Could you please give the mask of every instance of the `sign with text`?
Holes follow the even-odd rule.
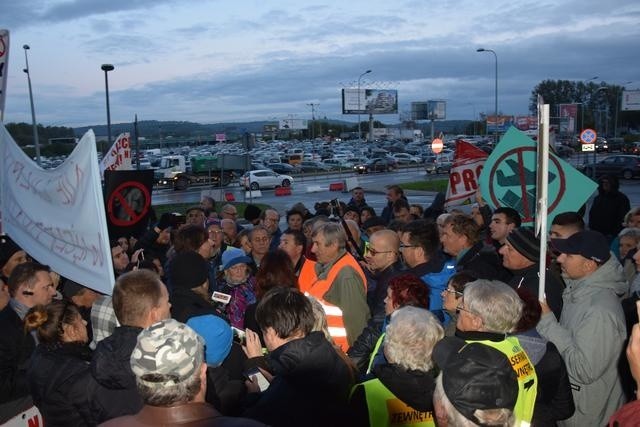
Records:
[[[622,98],[621,109],[623,111],[636,111],[640,110],[640,90],[624,90],[622,94]]]
[[[397,90],[360,89],[342,89],[342,98],[343,114],[398,114],[398,103]]]
[[[101,178],[103,178],[105,170],[132,170],[131,142],[129,133],[121,133],[116,139],[113,145],[104,156],[100,164],[100,168]]]
[[[459,139],[456,143],[454,162],[449,175],[449,182],[445,202],[445,208],[468,204],[475,198],[475,194],[479,187],[478,182],[479,177],[487,157],[487,153],[479,149],[470,143]]]
[[[522,218],[522,225],[533,225],[536,212],[537,163],[536,142],[515,128],[510,128],[485,163],[479,180],[482,196],[493,209],[500,207],[511,207],[518,211]],[[578,211],[597,188],[597,184],[554,154],[549,153],[547,181],[548,185],[548,223],[549,227],[557,213],[569,211]]]
[[[301,119],[281,119],[279,122],[279,129],[284,130],[302,130],[308,128],[307,120]]]
[[[50,170],[42,170],[20,148],[3,125],[0,129],[0,202],[3,230],[38,262],[48,265],[63,276],[102,293],[111,294],[114,283],[114,278],[96,148],[95,136],[92,130],[87,131],[73,151],[58,168]]]

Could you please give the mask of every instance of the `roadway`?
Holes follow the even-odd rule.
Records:
[[[262,190],[260,197],[249,198],[248,194],[236,183],[222,189],[223,193],[232,193],[236,202],[250,202],[270,205],[283,214],[295,203],[302,202],[312,213],[315,202],[327,201],[337,198],[346,202],[351,198],[349,193],[337,191],[329,191],[329,184],[342,182],[348,178],[357,179],[357,184],[365,189],[367,202],[379,213],[386,204],[385,187],[390,184],[398,184],[426,179],[440,179],[447,175],[428,175],[421,166],[384,173],[376,173],[360,175],[349,172],[310,176],[294,176],[294,183],[292,187],[292,194],[288,196],[275,196],[275,190]],[[179,203],[199,203],[204,187],[197,187],[182,191],[154,189],[152,199],[152,205],[161,205]],[[640,179],[626,180],[620,179],[620,190],[629,197],[632,207],[640,205]],[[416,203],[428,207],[433,200],[435,193],[419,191],[407,191],[409,203]],[[583,155],[577,155],[568,160],[573,164],[584,161]]]

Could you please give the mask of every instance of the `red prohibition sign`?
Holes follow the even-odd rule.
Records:
[[[150,206],[151,200],[149,192],[145,185],[135,181],[128,181],[119,185],[111,194],[108,201],[107,207],[110,221],[113,224],[120,227],[127,227],[135,225],[138,222],[147,214]],[[140,213],[136,212],[123,195],[121,191],[127,188],[136,189],[141,191],[144,198],[144,205]],[[114,205],[117,200],[122,208],[129,216],[130,220],[124,220],[116,217],[114,211]]]
[[[6,45],[3,37],[1,35],[0,37],[0,58],[1,58],[5,55],[6,49]]]
[[[530,151],[536,153],[536,147],[520,147],[509,150],[504,153],[496,160],[491,169],[488,182],[491,199],[495,206],[501,206],[501,205],[495,193],[495,188],[498,184],[494,184],[494,180],[497,170],[503,165],[503,161],[510,156],[515,154],[517,157],[517,162],[521,167],[519,172],[521,197],[523,202],[523,213],[522,211],[523,222],[529,222],[534,220],[532,213],[536,206],[528,207],[528,200],[526,196],[526,186],[523,168],[523,153]],[[548,205],[548,212],[553,212],[564,196],[566,189],[566,180],[565,173],[556,157],[550,156],[549,159],[555,166],[557,171],[557,179],[559,179],[559,188],[558,193],[552,203]]]

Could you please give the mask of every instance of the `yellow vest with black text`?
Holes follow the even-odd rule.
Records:
[[[419,411],[409,406],[394,395],[380,380],[376,378],[362,383],[365,393],[369,417],[369,425],[372,427],[435,427],[434,416],[432,411],[426,412]]]
[[[492,347],[504,354],[508,359],[518,378],[519,393],[514,410],[514,414],[519,422],[517,425],[524,426],[530,425],[532,419],[537,393],[538,379],[533,365],[530,361],[526,353],[522,348],[517,337],[510,336],[499,342],[487,340],[474,341],[472,340],[466,340],[467,343],[476,342]]]

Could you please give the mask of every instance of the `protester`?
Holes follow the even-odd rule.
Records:
[[[299,425],[324,427],[339,423],[346,418],[348,397],[352,385],[350,367],[338,354],[332,345],[324,336],[322,332],[312,332],[315,320],[311,304],[305,296],[295,289],[278,287],[267,292],[258,305],[256,312],[256,318],[263,332],[267,348],[269,352],[268,359],[273,377],[268,388],[260,394],[256,382],[247,381],[250,390],[254,392],[254,403],[245,411],[244,416],[261,421],[274,427]]]
[[[531,292],[527,288],[519,287],[517,292],[523,303],[522,315],[515,329],[514,334],[529,357],[535,368],[538,379],[538,387],[532,425],[539,427],[551,427],[556,426],[558,421],[564,420],[572,416],[575,410],[570,381],[565,362],[554,344],[541,337],[535,329],[541,316],[541,307],[536,294]]]
[[[221,267],[224,275],[220,281],[219,292],[229,296],[229,301],[224,304],[224,311],[231,325],[241,330],[245,329],[244,323],[246,308],[256,302],[256,283],[255,278],[249,267],[251,260],[242,250],[235,248],[228,248],[222,255],[222,263]]]
[[[187,326],[172,319],[167,319],[149,326],[138,335],[130,360],[130,370],[134,373],[137,389],[145,405],[136,414],[118,417],[101,425],[107,427],[132,427],[169,425],[174,426],[189,426],[252,427],[261,425],[250,420],[224,417],[212,406],[205,402],[207,383],[206,376],[207,368],[204,359],[205,352],[202,338]]]
[[[136,338],[142,329],[156,322],[170,317],[170,306],[168,292],[156,274],[148,270],[138,270],[124,274],[117,279],[113,292],[112,304],[120,326],[116,327],[112,335],[98,342],[91,361],[91,372],[96,381],[107,391],[101,400],[91,403],[99,423],[112,418],[138,412],[143,405],[135,384],[135,378],[128,363],[136,342]]]
[[[353,420],[352,426],[396,425],[410,420],[416,423],[420,421],[424,425],[431,420],[433,426],[433,392],[435,385],[435,375],[431,354],[435,345],[443,336],[443,329],[436,317],[425,309],[414,307],[404,307],[394,312],[385,334],[384,349],[388,362],[372,368],[375,378],[356,385],[352,391],[350,399],[351,413]],[[394,405],[387,405],[392,400]]]
[[[26,262],[15,267],[10,276],[8,286],[11,298],[7,306],[0,311],[0,375],[0,422],[4,422],[28,408],[32,405],[29,389],[27,383],[26,371],[36,343],[32,334],[25,333],[23,321],[29,309],[37,305],[48,305],[55,294],[55,289],[49,271],[49,267],[33,262]]]
[[[566,239],[552,239],[552,246],[562,254],[558,258],[567,286],[563,294],[563,311],[559,321],[552,315],[549,306],[542,302],[542,317],[536,328],[541,336],[554,343],[565,361],[571,380],[576,411],[574,415],[562,423],[568,426],[604,425],[615,411],[625,401],[617,366],[625,338],[625,320],[618,296],[624,294],[627,286],[621,266],[610,254],[608,241],[602,234],[594,231],[581,231]]]
[[[26,331],[36,331],[38,339],[38,345],[31,360],[27,374],[29,386],[34,403],[42,414],[45,425],[49,427],[64,426],[92,426],[97,423],[96,414],[91,408],[92,402],[102,394],[99,386],[93,380],[89,371],[89,363],[91,359],[91,351],[87,345],[88,341],[87,327],[76,306],[67,302],[55,301],[46,306],[40,305],[32,307],[24,318]]]
[[[589,229],[595,231],[602,233],[610,243],[621,230],[623,221],[626,214],[630,209],[630,202],[627,196],[623,193],[619,191],[619,182],[617,178],[613,176],[603,175],[598,181],[598,194],[594,199],[589,212]]]
[[[299,276],[299,282],[300,290],[314,296],[325,308],[334,340],[345,352],[356,339],[365,327],[370,314],[366,299],[366,278],[359,264],[346,250],[346,235],[340,224],[330,222],[319,225],[314,228],[312,235],[312,250],[317,258],[317,262],[304,267]]]
[[[443,307],[451,318],[451,321],[446,326],[444,330],[446,336],[451,336],[455,335],[456,330],[458,306],[460,305],[465,286],[469,283],[478,279],[471,273],[465,270],[454,273],[449,279],[446,288],[441,293]]]
[[[285,230],[280,237],[279,249],[285,252],[288,256],[294,270],[296,277],[299,275],[304,265],[307,261],[304,253],[306,246],[306,239],[302,231],[290,230]]]
[[[477,342],[496,349],[502,353],[512,362],[512,369],[516,372],[518,379],[518,396],[514,411],[516,417],[520,422],[531,423],[537,393],[538,381],[534,367],[529,358],[521,346],[517,337],[506,335],[514,330],[522,315],[522,301],[514,290],[504,283],[497,281],[482,279],[465,285],[461,302],[457,307],[458,313],[456,336],[450,340],[461,339],[468,343]]]
[[[451,338],[445,338],[434,347],[433,358],[442,372],[437,379],[434,394],[434,406],[438,426],[466,427],[479,426],[496,426],[511,427],[517,425],[515,409],[518,396],[518,386],[517,375],[511,366],[509,359],[498,350],[479,343],[466,344]]]

